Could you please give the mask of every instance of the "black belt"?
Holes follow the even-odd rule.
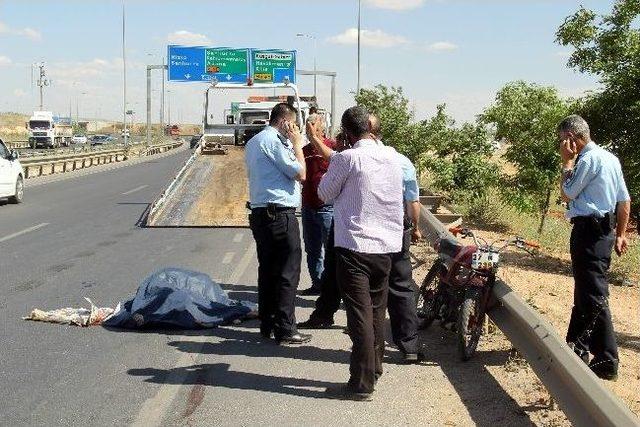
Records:
[[[285,213],[295,213],[296,209],[297,208],[289,207],[274,206],[272,207],[259,207],[253,208],[251,209],[252,213],[259,214],[268,213],[266,212],[272,211],[270,212]]]
[[[581,224],[584,225],[593,226],[600,229],[604,234],[608,234],[608,233],[616,228],[617,218],[615,212],[607,212],[603,217],[589,216],[577,216],[570,219],[571,223],[575,225]]]

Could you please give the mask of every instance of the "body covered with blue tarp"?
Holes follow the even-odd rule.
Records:
[[[257,311],[257,306],[250,302],[233,300],[229,298],[223,289],[206,274],[177,268],[165,268],[154,273],[145,279],[139,287],[134,298],[118,305],[115,312],[102,325],[107,326],[125,328],[162,327],[171,327],[187,329],[211,328],[230,323],[235,320],[244,318]]]

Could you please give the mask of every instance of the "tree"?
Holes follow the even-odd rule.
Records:
[[[388,145],[393,147],[406,156],[419,168],[421,164],[421,155],[427,150],[426,141],[421,138],[420,125],[414,122],[414,113],[409,108],[409,100],[405,97],[401,87],[387,87],[383,85],[378,85],[371,89],[363,89],[355,96],[356,104],[365,106],[371,113],[376,114],[380,119],[382,131],[382,140]]]
[[[640,31],[637,27],[636,21],[640,13],[640,0],[617,0],[610,14],[599,16],[595,13],[582,7],[572,16],[567,17],[556,33],[557,42],[564,46],[571,46],[574,50],[568,62],[569,66],[582,72],[598,76],[603,89],[588,96],[581,103],[580,112],[590,124],[594,140],[608,148],[617,155],[621,162],[625,176],[632,198],[632,213],[637,222],[640,218],[640,151],[637,146],[640,140]]]
[[[483,123],[496,125],[496,138],[507,140],[510,144],[503,157],[515,166],[517,172],[512,176],[505,176],[504,194],[509,202],[521,210],[536,210],[540,215],[540,223],[538,232],[542,233],[551,202],[551,195],[559,177],[559,159],[556,128],[558,123],[569,114],[569,103],[560,98],[555,88],[520,81],[507,84],[497,94],[495,104],[484,111],[480,118]]]

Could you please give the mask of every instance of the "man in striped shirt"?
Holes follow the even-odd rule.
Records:
[[[369,114],[365,107],[357,106],[344,111],[341,122],[344,134],[353,148],[331,156],[329,168],[319,184],[318,195],[326,203],[333,202],[334,210],[336,265],[337,282],[342,292],[347,315],[347,324],[353,345],[351,357],[349,382],[339,387],[326,389],[328,394],[335,397],[357,400],[370,400],[377,379],[382,373],[382,360],[384,349],[384,323],[387,299],[389,274],[391,267],[391,254],[401,252],[403,231],[403,172],[394,149],[380,145],[370,137]]]

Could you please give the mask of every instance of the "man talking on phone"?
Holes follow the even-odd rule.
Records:
[[[611,261],[611,256],[613,248],[620,257],[627,251],[628,244],[626,234],[630,210],[630,197],[623,176],[620,163],[616,156],[591,141],[589,125],[581,116],[573,115],[564,119],[557,127],[563,171],[560,188],[563,198],[568,204],[567,216],[573,225],[570,241],[570,250],[574,282],[574,302],[566,339],[568,343],[598,377],[608,380],[616,380],[619,361],[616,340],[608,302],[609,292],[606,275]],[[589,353],[593,355],[591,361]]]
[[[303,137],[296,123],[296,109],[287,103],[279,103],[272,109],[268,126],[246,143],[245,160],[248,173],[251,211],[249,222],[257,247],[258,267],[258,288],[260,331],[263,337],[268,339],[273,335],[277,343],[282,345],[301,344],[310,341],[311,335],[297,333],[295,314],[295,299],[301,271],[301,248],[299,227],[295,212],[301,201],[300,182],[304,181],[306,176],[305,160],[302,149]]]

